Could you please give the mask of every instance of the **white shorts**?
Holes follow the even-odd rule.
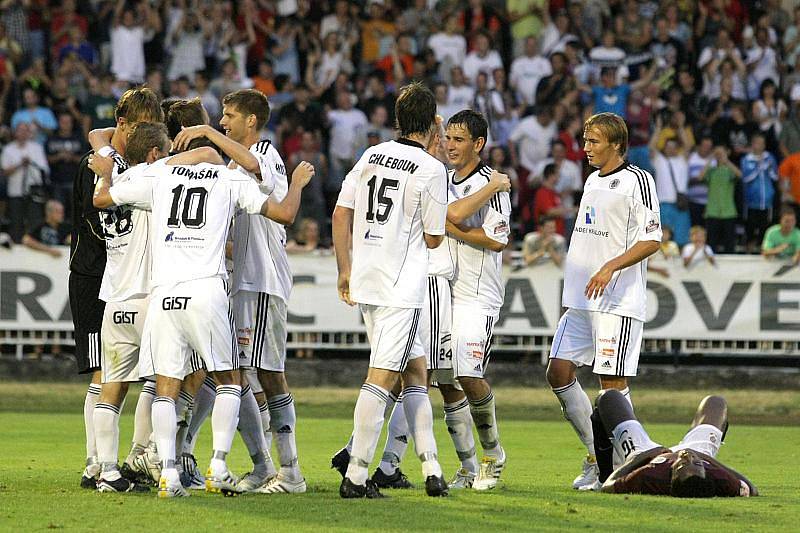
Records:
[[[420,309],[410,308],[385,307],[366,304],[359,304],[365,324],[368,338],[371,346],[369,368],[376,368],[399,372],[404,371],[409,360],[425,356],[422,338],[419,333]]]
[[[141,342],[150,298],[146,297],[119,302],[106,302],[101,329],[101,336],[103,348],[101,355],[101,378],[103,383],[116,382],[134,382],[139,380],[139,363]]]
[[[268,371],[283,372],[285,367],[287,334],[287,304],[282,298],[262,292],[238,291],[233,297],[234,319],[236,327],[239,357],[241,366],[257,368]]]
[[[483,378],[490,359],[492,337],[494,324],[500,313],[486,314],[486,311],[465,305],[454,305],[452,312],[452,341],[454,373],[456,378],[465,377]]]
[[[716,457],[722,442],[722,431],[715,426],[708,424],[701,424],[688,431],[678,445],[671,447],[672,452],[677,452],[684,449],[691,449],[708,455],[712,457]]]
[[[205,278],[181,283],[167,287],[159,287],[153,292],[148,313],[148,337],[150,357],[153,370],[156,374],[182,380],[192,366],[193,350],[203,362],[208,372],[238,370],[239,362],[236,352],[236,343],[232,314],[224,280],[217,278]]]
[[[570,308],[560,318],[554,337],[549,357],[571,361],[578,366],[593,365],[593,372],[600,375],[621,376],[629,377],[637,374],[644,322],[635,319],[614,314]]]
[[[445,277],[435,276],[428,276],[427,291],[424,304],[421,310],[419,330],[422,338],[423,346],[427,353],[427,368],[433,382],[454,385],[451,337],[452,313],[452,299],[449,281]]]

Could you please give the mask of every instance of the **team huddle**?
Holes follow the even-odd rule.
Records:
[[[303,189],[316,174],[313,165],[302,161],[289,177],[277,149],[258,135],[269,118],[269,102],[258,90],[240,90],[223,97],[222,133],[211,126],[199,100],[159,102],[152,90],[142,88],[127,90],[115,108],[117,127],[90,133],[91,153],[84,157],[75,181],[70,287],[79,372],[92,374],[84,409],[88,458],[80,486],[104,492],[141,492],[157,485],[159,498],[188,496],[191,488],[232,495],[247,493],[302,493],[308,490],[297,459],[295,404],[285,377],[288,303],[292,284],[284,227],[295,221]],[[411,438],[429,496],[448,496],[450,489],[490,490],[497,486],[508,459],[498,429],[494,396],[485,375],[490,359],[493,330],[503,303],[502,253],[509,243],[511,206],[509,177],[486,166],[480,157],[489,133],[482,114],[464,109],[442,125],[432,92],[414,82],[400,91],[396,106],[398,138],[369,148],[345,177],[332,218],[340,300],[360,308],[371,347],[368,373],[355,405],[353,430],[348,444],[333,456],[331,465],[343,475],[339,493],[342,498],[381,498],[381,489],[413,487],[399,466]],[[625,492],[621,473],[655,445],[616,431],[619,407],[604,408],[612,394],[595,408],[574,377],[577,366],[592,365],[604,389],[619,390],[625,406],[631,406],[626,377],[636,376],[645,309],[645,262],[661,240],[659,210],[652,175],[624,162],[628,131],[619,116],[600,113],[587,121],[584,132],[589,163],[599,169],[588,178],[566,263],[563,304],[567,307],[554,338],[547,377],[568,419],[587,448],[587,458],[573,488]],[[436,386],[444,399],[444,419],[461,467],[446,481],[440,462],[428,390]],[[119,466],[119,416],[129,383],[146,380],[136,403],[132,449]],[[676,468],[693,481],[714,456],[724,434],[701,424],[691,439],[696,451],[714,451],[691,470]],[[254,465],[241,478],[230,471],[226,461],[237,429]],[[203,476],[194,455],[199,430],[211,415],[212,457]],[[378,468],[369,476],[383,424],[388,419],[388,437]],[[483,449],[479,460],[473,428]],[[696,443],[715,439],[716,448]],[[746,496],[757,492],[748,482]]]

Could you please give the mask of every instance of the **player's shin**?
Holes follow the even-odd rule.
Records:
[[[185,390],[181,390],[176,405],[176,412],[178,428],[176,436],[176,452],[182,452],[188,431],[189,424],[191,420],[193,412],[194,397]]]
[[[252,472],[255,476],[262,477],[275,473],[264,436],[264,430],[258,405],[249,384],[246,384],[242,390],[238,430],[247,448],[253,464]]]
[[[408,444],[409,428],[402,398],[401,396],[394,404],[389,420],[387,432],[387,438],[382,458],[379,467],[383,473],[390,475],[394,474],[403,458]],[[391,399],[387,404],[387,406],[391,403]]]
[[[479,439],[485,455],[500,458],[502,451],[499,441],[499,435],[497,427],[495,403],[493,394],[490,391],[487,396],[475,401],[470,401],[470,408],[473,420],[477,429]]]
[[[130,464],[135,457],[144,451],[149,443],[150,434],[152,433],[152,404],[155,397],[155,383],[147,380],[144,384],[138,398],[134,418],[134,430],[131,450],[125,462]]]
[[[478,470],[478,464],[475,445],[474,436],[472,431],[473,421],[468,400],[464,397],[461,401],[454,403],[444,403],[444,420],[453,443],[462,468],[473,474],[477,474]]]
[[[182,453],[193,454],[199,432],[203,424],[211,412],[216,398],[216,385],[213,379],[208,375],[195,396],[192,417],[189,423]]]
[[[355,485],[365,485],[368,475],[368,467],[373,458],[383,424],[385,406],[390,392],[372,383],[363,383],[354,411],[354,420],[353,443],[350,462],[347,469],[346,476]]]
[[[91,383],[88,387],[84,404],[84,416],[86,439],[86,449],[87,465],[85,474],[89,477],[95,476],[99,473],[100,469],[97,459],[97,454],[96,439],[94,427],[94,409],[97,403],[101,390],[101,385],[98,383]]]
[[[153,400],[152,413],[153,435],[162,464],[162,475],[171,483],[179,482],[178,473],[176,467],[175,445],[177,430],[177,420],[175,400],[166,396],[158,396]]]
[[[225,459],[230,450],[238,422],[241,399],[241,386],[231,384],[216,386],[216,398],[211,416],[213,439],[212,437],[214,454],[211,461],[211,470],[213,474],[227,474],[227,465]]]
[[[433,416],[427,389],[423,386],[408,386],[403,390],[402,400],[410,433],[414,439],[415,451],[422,463],[423,477],[427,478],[431,476],[442,477],[441,467],[438,461],[438,451],[433,432]]]
[[[117,465],[119,442],[119,424],[120,408],[110,403],[98,402],[95,407],[93,417],[98,459],[102,469],[101,478],[110,481],[117,480],[120,476]]]
[[[588,396],[582,388],[577,378],[573,382],[563,387],[553,388],[552,390],[560,402],[564,416],[574,429],[582,443],[584,444],[591,459],[595,457],[594,437],[592,432],[591,417],[593,409],[592,404]]]
[[[280,466],[280,474],[286,479],[295,481],[301,478],[298,460],[295,436],[296,416],[294,401],[290,393],[274,395],[268,399],[271,421],[271,430],[277,449]]]

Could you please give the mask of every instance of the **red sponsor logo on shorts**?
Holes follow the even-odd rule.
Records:
[[[471,356],[476,359],[482,359],[483,357],[483,351],[481,350],[474,350],[471,352]]]
[[[608,348],[603,348],[601,352],[601,355],[605,356],[612,357],[616,354],[615,353],[614,349]]]

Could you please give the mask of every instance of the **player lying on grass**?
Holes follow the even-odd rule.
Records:
[[[715,459],[728,428],[727,405],[721,396],[708,396],[701,401],[689,430],[678,445],[668,448],[652,441],[642,425],[636,418],[630,404],[620,391],[611,389],[602,392],[598,397],[592,419],[599,471],[599,483],[595,486],[604,492],[667,495],[678,497],[710,497],[757,496],[759,491],[748,479]],[[612,472],[612,449],[627,459],[624,464]]]

